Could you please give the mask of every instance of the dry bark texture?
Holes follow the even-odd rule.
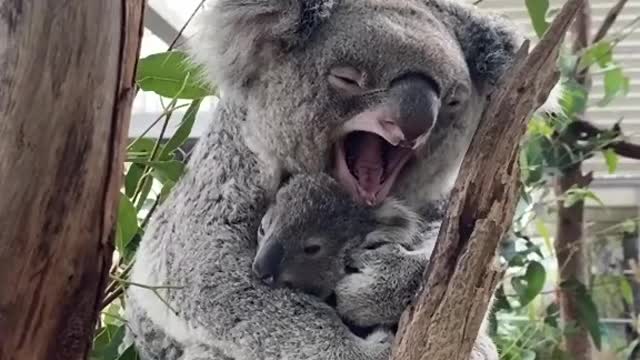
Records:
[[[527,122],[535,109],[542,104],[559,77],[556,65],[559,47],[568,28],[585,0],[569,0],[558,14],[540,43],[527,56],[528,42],[521,48],[512,67],[490,98],[490,102],[465,157],[451,198],[447,216],[441,228],[433,259],[425,273],[422,289],[418,297],[403,315],[395,345],[393,360],[462,360],[468,358],[490,300],[503,272],[494,263],[497,246],[511,224],[519,191],[519,178],[518,157],[520,140],[526,129]]]
[[[123,149],[129,122],[135,71],[142,32],[143,0],[0,0],[0,230],[0,359],[32,360],[37,359],[84,359],[89,349],[98,309],[111,263],[113,232],[122,171]]]

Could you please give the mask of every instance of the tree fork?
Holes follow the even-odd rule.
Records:
[[[90,350],[99,308],[107,278],[113,250],[114,227],[122,173],[122,164],[133,96],[135,73],[143,27],[144,0],[0,0],[0,182],[0,312],[0,359],[84,359]]]
[[[483,113],[480,123],[463,161],[451,198],[447,214],[443,222],[432,259],[425,273],[420,293],[403,315],[395,342],[393,360],[433,359],[438,360],[467,360],[492,296],[503,272],[495,265],[495,255],[499,243],[510,227],[519,193],[519,175],[518,158],[520,141],[531,115],[544,101],[559,78],[556,63],[560,46],[566,32],[585,0],[568,0],[558,14],[538,45],[528,55],[528,41],[522,46],[512,65],[488,99],[489,105]]]

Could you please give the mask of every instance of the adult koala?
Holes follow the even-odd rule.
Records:
[[[127,318],[141,356],[146,359],[287,359],[350,360],[387,359],[390,344],[373,337],[362,340],[351,333],[333,309],[314,298],[285,289],[270,289],[251,276],[251,264],[256,248],[255,233],[268,201],[289,173],[330,171],[356,199],[375,205],[391,194],[425,215],[431,211],[427,203],[447,196],[486,101],[486,96],[512,58],[520,41],[513,29],[501,18],[478,14],[476,10],[445,0],[219,0],[206,16],[193,54],[224,93],[210,128],[198,144],[185,175],[152,219],[139,249],[131,281],[152,285],[175,285],[181,289],[161,292],[162,300],[146,289],[131,287],[128,292]],[[474,359],[498,358],[486,335],[481,335],[472,355]],[[375,268],[367,269],[373,290],[376,281],[394,276]],[[359,297],[368,296],[365,287]]]

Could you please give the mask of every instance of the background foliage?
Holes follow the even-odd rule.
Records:
[[[557,197],[552,190],[551,179],[568,167],[589,157],[603,156],[611,173],[616,171],[619,156],[608,146],[622,135],[616,125],[578,143],[564,141],[579,114],[587,108],[588,90],[576,83],[571,75],[578,68],[590,66],[603,73],[606,93],[596,106],[605,107],[615,98],[625,96],[629,88],[629,81],[621,67],[615,62],[615,46],[626,34],[612,35],[594,44],[581,54],[563,53],[558,64],[563,76],[562,111],[550,116],[536,117],[531,120],[520,158],[524,188],[511,236],[503,245],[502,258],[508,267],[507,274],[498,291],[497,303],[492,319],[492,334],[498,345],[503,359],[571,359],[562,347],[562,335],[572,331],[572,324],[562,324],[554,293],[559,288],[574,290],[580,300],[578,321],[589,329],[591,340],[597,349],[612,359],[627,359],[637,344],[635,326],[629,339],[610,335],[602,325],[595,299],[599,295],[624,308],[633,308],[634,296],[630,278],[622,273],[596,277],[588,284],[572,281],[557,284],[552,231],[545,220],[554,216]],[[122,317],[124,302],[121,294],[128,286],[139,286],[158,295],[160,287],[133,283],[128,280],[136,249],[151,215],[167,196],[184,171],[187,157],[180,148],[189,137],[203,98],[216,95],[216,89],[201,82],[200,69],[190,64],[185,54],[179,51],[169,51],[142,58],[138,64],[137,83],[141,91],[156,93],[165,110],[141,136],[128,143],[116,232],[116,252],[109,285],[104,300],[101,320],[97,328],[91,360],[138,359],[133,347],[118,350],[122,342],[126,322]],[[545,0],[524,0],[522,6],[526,6],[536,33],[541,36],[548,25],[549,3]],[[587,199],[601,201],[590,189],[575,187],[561,195],[566,206]],[[627,234],[637,234],[637,219],[631,219],[606,230],[608,236],[619,240]],[[153,126],[160,129],[159,140],[146,136]],[[161,141],[169,125],[177,128],[169,139]],[[177,112],[184,114],[177,119]]]

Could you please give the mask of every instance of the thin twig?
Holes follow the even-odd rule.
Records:
[[[155,286],[147,285],[135,282],[125,279],[112,275],[110,275],[110,278],[128,286],[134,286],[150,290],[172,289],[180,289],[184,288],[183,286],[163,285],[159,286]]]
[[[102,301],[100,309],[103,310],[107,307],[112,303],[124,293],[124,287],[118,287],[115,291],[111,293]]]
[[[202,7],[204,3],[207,0],[201,0],[201,1],[191,14],[187,20],[183,25],[169,46],[168,51],[173,50],[173,49],[178,41],[182,36],[184,32],[193,19],[197,13]]]
[[[596,43],[604,38],[607,34],[615,22],[620,13],[627,2],[627,0],[619,0],[609,11],[605,17],[600,27],[593,38],[592,43]]]

